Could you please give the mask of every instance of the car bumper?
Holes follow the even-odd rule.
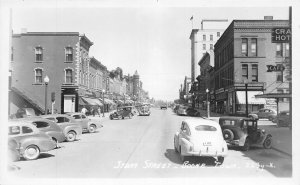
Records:
[[[186,156],[197,156],[201,157],[202,156],[217,157],[223,157],[227,156],[227,151],[222,152],[214,151],[207,151],[203,150],[205,151],[190,151],[186,153]]]
[[[234,146],[244,146],[244,142],[243,142],[240,140],[233,140],[229,141],[226,141],[227,145]]]

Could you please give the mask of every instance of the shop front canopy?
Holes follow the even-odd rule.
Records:
[[[247,92],[248,96],[248,104],[266,104],[266,100],[263,98],[256,98],[256,95],[259,95],[263,93],[264,92],[258,91],[249,91]],[[246,104],[246,92],[244,91],[238,91],[236,92],[237,102],[239,104]]]
[[[103,106],[103,104],[97,99],[92,98],[82,97],[82,99],[87,105],[98,106]]]

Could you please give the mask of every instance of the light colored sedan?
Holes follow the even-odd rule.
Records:
[[[93,133],[98,129],[96,128],[100,128],[103,126],[99,124],[96,124],[98,123],[92,121],[82,113],[68,113],[66,114],[74,118],[74,121],[79,124],[80,124],[83,130],[83,131],[91,133]]]
[[[64,134],[66,138],[66,141],[71,142],[76,140],[82,133],[82,126],[75,122],[73,118],[67,115],[63,114],[52,114],[48,115],[44,115],[40,117],[53,121],[62,129]]]
[[[38,158],[41,152],[46,152],[52,150],[56,147],[56,143],[52,140],[52,138],[43,132],[38,130],[34,125],[29,122],[18,120],[14,120],[16,121],[9,121],[8,129],[8,133],[9,137],[13,139],[17,142],[19,146],[18,150],[19,150],[21,156],[25,158],[27,160],[33,160]]]
[[[217,159],[216,164],[223,164],[224,158],[227,154],[228,150],[227,145],[223,137],[221,129],[218,123],[210,120],[202,119],[187,119],[182,122],[181,126],[180,131],[175,133],[174,140],[174,148],[176,152],[179,152],[182,161],[185,161],[187,156],[208,156],[213,157]]]

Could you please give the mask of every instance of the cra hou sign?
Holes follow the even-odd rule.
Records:
[[[273,72],[276,71],[274,72],[280,71],[284,71],[285,69],[285,67],[281,64],[277,64],[276,66],[274,65],[267,65],[267,72]]]
[[[291,42],[291,28],[273,28],[272,31],[272,43],[286,43]]]

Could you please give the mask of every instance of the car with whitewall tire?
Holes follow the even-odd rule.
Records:
[[[74,118],[74,121],[81,125],[81,126],[83,130],[83,132],[87,132],[92,133],[96,132],[97,129],[102,127],[102,125],[97,123],[93,121],[87,117],[82,113],[68,113],[66,114]]]
[[[33,160],[37,159],[40,155],[40,153],[47,152],[56,148],[56,144],[49,135],[39,130],[33,125],[29,122],[18,120],[15,121],[9,121],[8,129],[8,133],[9,137],[10,138],[14,139],[18,144],[18,149],[20,153],[20,157],[21,156],[26,160]]]
[[[227,145],[223,137],[221,129],[218,123],[211,120],[204,119],[200,118],[198,119],[187,119],[181,122],[181,126],[179,131],[175,133],[174,140],[174,147],[175,151],[179,153],[181,160],[184,162],[188,156],[207,157],[212,157],[216,159],[216,164],[221,165],[224,161],[224,159],[227,154],[228,150]]]
[[[53,121],[62,129],[66,139],[66,141],[71,142],[75,141],[82,133],[82,129],[81,125],[75,122],[73,118],[67,115],[63,114],[51,114],[47,115],[44,115],[40,117]]]

